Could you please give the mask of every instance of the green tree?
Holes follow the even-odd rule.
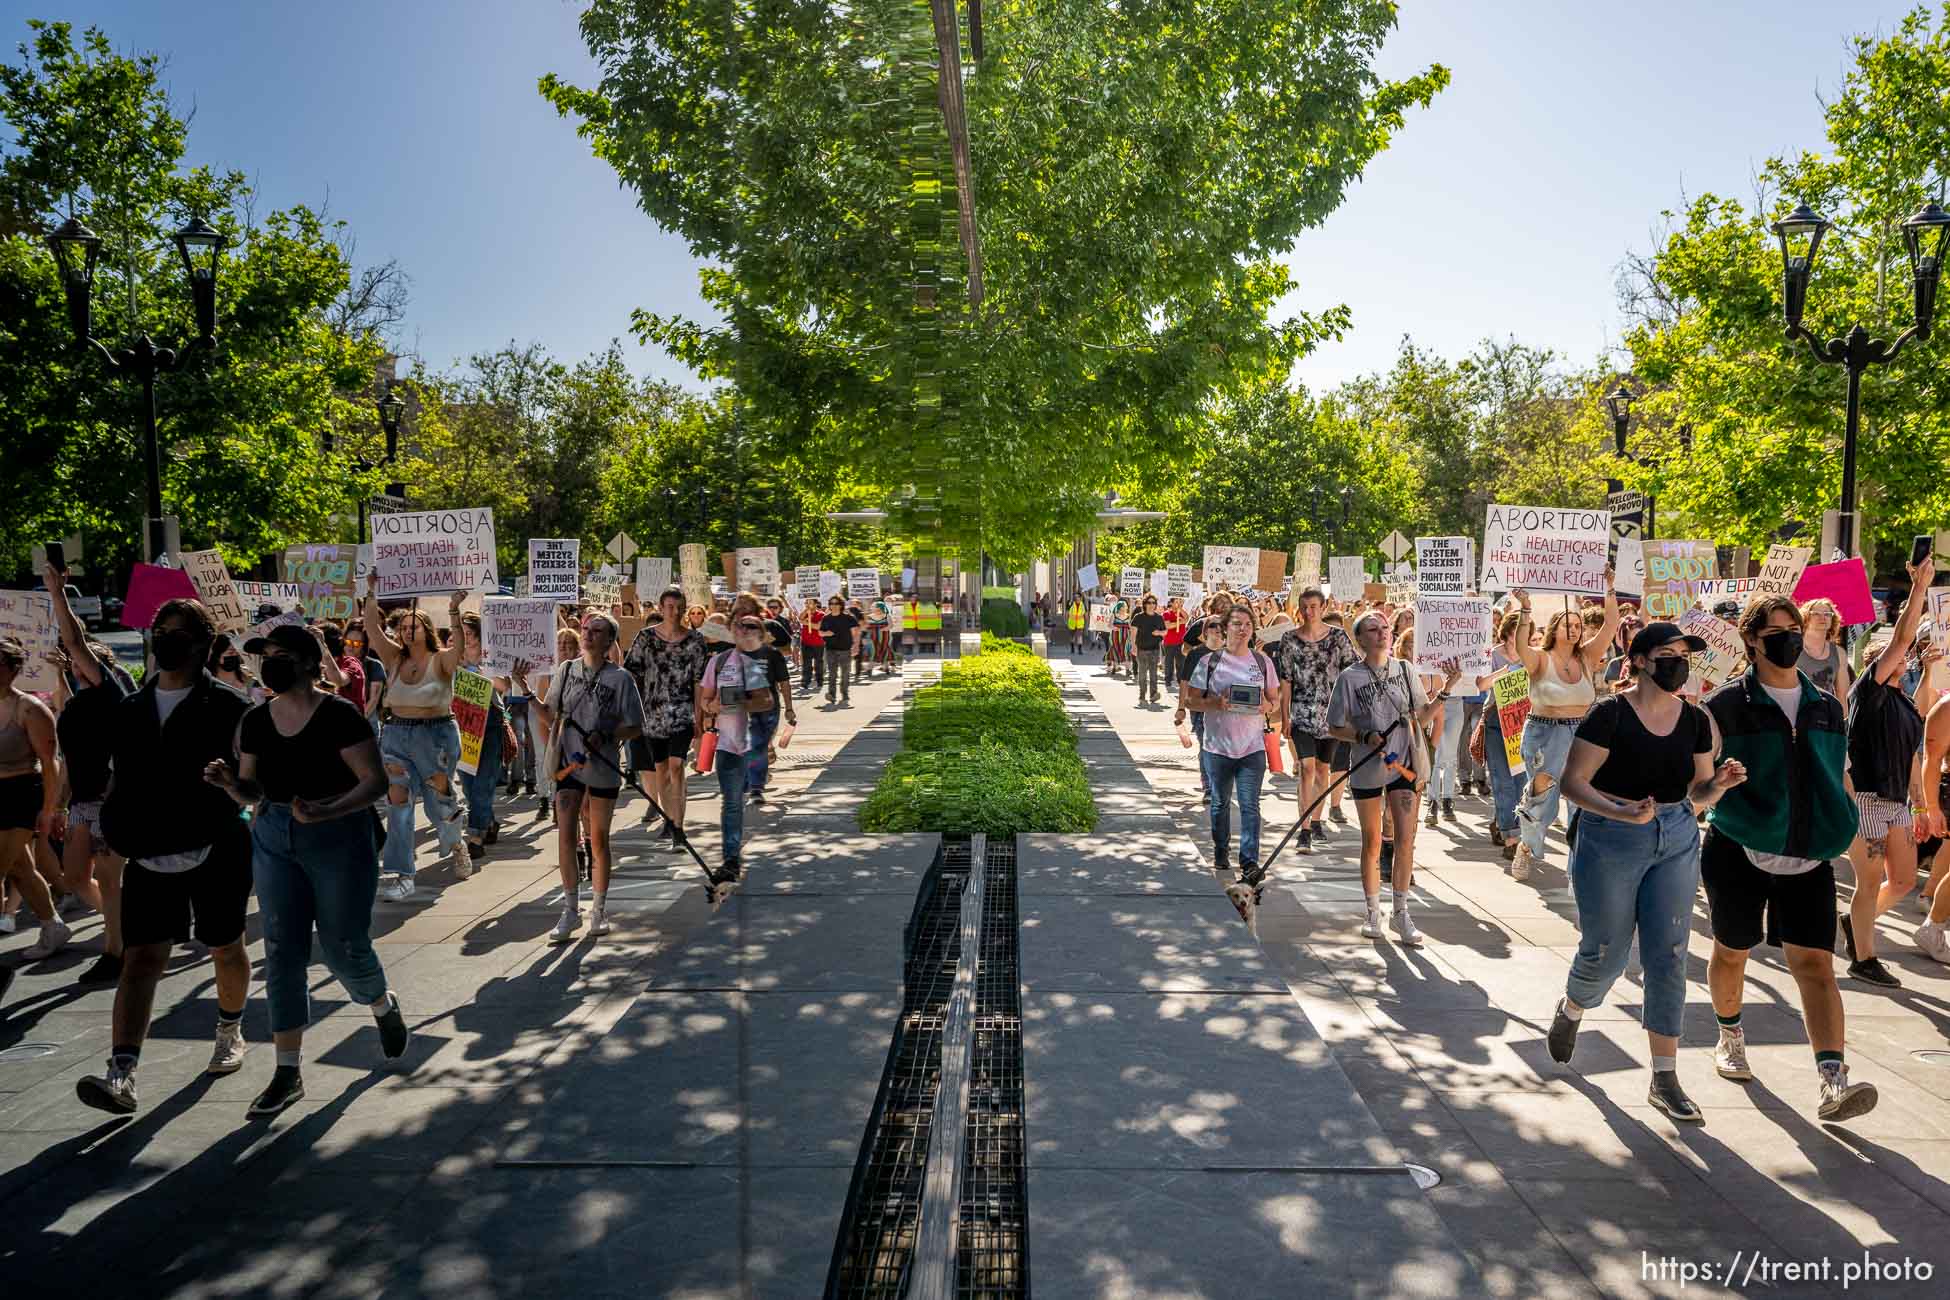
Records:
[[[1389,0],[1237,0],[1193,6],[1060,0],[989,5],[983,58],[962,48],[981,302],[955,221],[960,195],[944,123],[928,4],[869,0],[845,7],[804,0],[741,8],[704,0],[593,0],[580,25],[602,75],[591,89],[545,77],[541,90],[636,193],[645,212],[710,263],[701,287],[720,324],[638,313],[637,330],[707,377],[734,381],[753,426],[766,426],[799,465],[847,466],[895,512],[895,527],[1017,567],[1088,527],[1106,488],[1198,456],[1208,400],[1283,375],[1299,352],[1346,327],[1344,308],[1269,323],[1269,310],[1293,285],[1278,257],[1339,204],[1345,188],[1448,78],[1440,66],[1398,82],[1377,77],[1372,61],[1397,15]]]

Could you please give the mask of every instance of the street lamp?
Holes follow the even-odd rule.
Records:
[[[1913,338],[1928,338],[1932,329],[1935,300],[1943,257],[1950,249],[1950,216],[1935,202],[1924,203],[1901,227],[1913,275],[1915,322],[1891,343],[1872,338],[1858,322],[1845,336],[1823,343],[1802,324],[1814,258],[1830,224],[1803,203],[1771,227],[1780,242],[1783,261],[1783,300],[1786,337],[1803,341],[1818,361],[1845,366],[1848,380],[1841,497],[1838,519],[1837,543],[1844,557],[1855,551],[1855,467],[1859,422],[1859,387],[1861,374],[1869,367],[1891,362]]]
[[[398,440],[406,405],[388,386],[387,393],[375,403],[385,441],[385,452],[382,459],[374,461],[361,454],[355,454],[350,458],[353,468],[362,474],[392,463],[396,460]],[[358,500],[358,542],[363,545],[367,540],[367,500],[362,491]],[[336,449],[334,436],[329,426],[322,436],[323,449],[329,456]]]
[[[1612,419],[1615,448],[1616,453],[1622,458],[1625,454],[1626,437],[1631,408],[1635,395],[1622,383],[1602,399]]]
[[[94,337],[92,329],[92,295],[100,251],[100,237],[77,218],[71,217],[45,238],[60,277],[77,348],[93,348],[111,374],[132,375],[141,381],[144,394],[144,462],[146,478],[145,523],[146,558],[154,559],[166,549],[163,525],[155,385],[156,375],[178,368],[195,350],[215,347],[216,276],[227,238],[197,216],[172,237],[190,284],[198,336],[179,348],[160,347],[145,333],[127,347],[113,352]]]

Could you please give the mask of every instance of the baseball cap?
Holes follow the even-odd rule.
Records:
[[[1656,621],[1648,624],[1634,636],[1628,647],[1627,656],[1649,655],[1654,651],[1666,645],[1676,642],[1682,643],[1689,653],[1703,652],[1708,648],[1705,640],[1698,636],[1686,633],[1674,623],[1666,621]]]
[[[317,641],[309,631],[296,625],[287,624],[272,628],[265,635],[247,640],[242,647],[244,654],[263,655],[268,649],[275,647],[308,665],[318,665],[321,661],[321,652]]]

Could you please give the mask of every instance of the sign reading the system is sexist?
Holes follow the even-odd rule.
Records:
[[[495,591],[498,587],[492,510],[484,508],[399,513],[372,517],[373,565],[381,598],[457,592]]]

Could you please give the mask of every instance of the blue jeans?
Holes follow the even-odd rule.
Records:
[[[1443,703],[1443,732],[1435,748],[1431,785],[1428,793],[1431,800],[1448,801],[1453,800],[1458,778],[1458,733],[1462,730],[1465,701],[1459,697],[1452,697]],[[1466,738],[1464,738],[1465,752],[1463,756],[1466,761]]]
[[[1523,789],[1518,805],[1519,827],[1522,840],[1533,857],[1541,859],[1545,854],[1546,831],[1556,818],[1560,800],[1558,782],[1567,762],[1578,719],[1546,720],[1534,715],[1527,719],[1521,742],[1521,753],[1526,769]],[[1540,774],[1549,777],[1548,787],[1538,793],[1536,779]]]
[[[437,834],[441,855],[451,854],[461,842],[463,832],[462,815],[455,783],[459,753],[459,732],[452,717],[427,720],[396,720],[387,723],[382,730],[380,747],[391,787],[405,789],[405,802],[387,804],[387,836],[382,867],[385,874],[414,875],[414,797],[418,795]],[[445,794],[435,788],[431,778],[444,773],[447,789]]]
[[[493,822],[493,804],[502,769],[504,722],[502,711],[497,702],[490,706],[486,721],[482,748],[475,773],[461,775],[467,803],[467,831],[469,838],[479,840]]]
[[[387,980],[368,933],[379,873],[370,814],[364,806],[350,815],[323,822],[297,822],[287,804],[266,803],[252,819],[253,873],[264,929],[266,994],[272,1033],[304,1029],[309,1024],[308,977],[314,926],[319,938],[323,960],[356,1003],[370,1007],[387,993]]]
[[[1264,748],[1241,758],[1231,758],[1208,750],[1202,751],[1201,764],[1211,792],[1210,824],[1216,853],[1222,858],[1227,854],[1230,841],[1230,803],[1236,786],[1240,812],[1239,860],[1241,864],[1258,861],[1260,826],[1259,800],[1267,762]]]
[[[749,718],[751,747],[746,756],[746,789],[752,793],[762,793],[766,787],[769,771],[768,749],[779,725],[782,710],[774,709],[766,712],[752,713]]]
[[[1509,837],[1517,833],[1517,807],[1523,779],[1510,771],[1499,715],[1491,705],[1485,705],[1485,750],[1492,794],[1494,824]]]
[[[721,747],[716,752],[715,769],[721,796],[720,822],[724,857],[729,859],[738,857],[742,846],[742,832],[746,787],[748,779],[747,755],[731,753]]]
[[[517,740],[517,759],[510,773],[511,793],[513,785],[520,782],[533,783],[537,761],[536,750],[530,742],[530,733],[528,722],[530,707],[530,698],[525,696],[511,696],[508,700],[509,720],[513,727]]]
[[[1680,1035],[1686,992],[1686,957],[1693,903],[1699,879],[1700,830],[1689,804],[1661,804],[1652,822],[1639,826],[1579,809],[1569,874],[1577,906],[1581,937],[1566,986],[1566,996],[1580,1008],[1596,1008],[1627,967],[1636,930],[1644,978],[1644,1027],[1653,1034]]]

